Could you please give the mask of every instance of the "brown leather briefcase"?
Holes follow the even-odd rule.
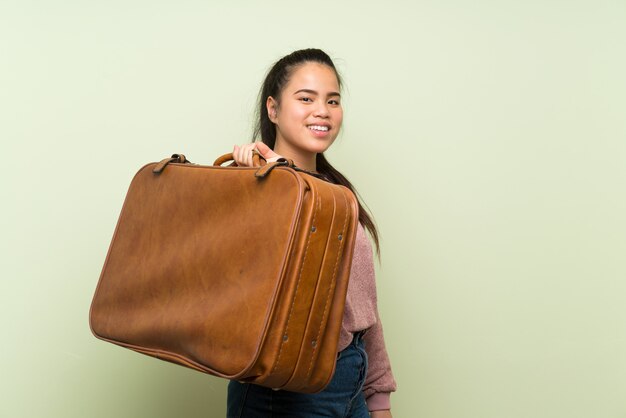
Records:
[[[296,392],[318,392],[327,385],[333,374],[358,221],[358,203],[352,192],[344,186],[333,184],[295,167],[292,160],[283,159],[269,164],[255,156],[256,167],[221,166],[232,159],[231,153],[217,159],[213,166],[188,163],[183,155],[174,154],[171,158],[141,167],[131,182],[91,305],[89,326],[97,338],[149,355],[217,376]]]

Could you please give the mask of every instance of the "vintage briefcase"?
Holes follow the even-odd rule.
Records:
[[[293,161],[285,159],[269,163],[255,156],[256,167],[221,166],[232,159],[231,153],[217,159],[213,166],[192,164],[183,155],[175,154],[170,158],[141,167],[131,182],[94,295],[90,311],[90,328],[97,338],[149,355],[217,376],[292,391],[310,393],[323,390],[333,375],[358,219],[358,204],[354,195],[348,188],[328,182],[294,166]]]

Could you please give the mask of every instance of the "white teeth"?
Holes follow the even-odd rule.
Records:
[[[312,125],[308,127],[310,128],[309,129],[321,131],[328,131],[330,127],[317,125]]]

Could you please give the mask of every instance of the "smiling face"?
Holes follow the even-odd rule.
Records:
[[[339,84],[334,70],[326,65],[314,62],[308,62],[296,67],[281,93],[279,103],[272,97],[268,98],[266,103],[270,119],[276,126],[276,140],[274,151],[279,154],[293,159],[302,167],[311,169],[311,160],[315,162],[315,155],[324,151],[329,148],[336,138],[341,128],[343,117],[339,91]]]

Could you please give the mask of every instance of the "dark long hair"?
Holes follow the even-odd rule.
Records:
[[[267,74],[261,88],[258,100],[257,120],[254,132],[254,138],[261,138],[261,141],[274,150],[276,138],[276,127],[269,117],[266,105],[267,98],[272,96],[280,106],[280,96],[294,71],[300,66],[309,62],[319,63],[330,67],[335,73],[340,89],[342,84],[341,78],[331,58],[323,50],[310,48],[299,50],[283,57],[274,64]],[[347,187],[357,196],[359,208],[359,221],[369,232],[375,243],[377,255],[380,261],[380,248],[378,232],[372,217],[365,209],[360,196],[350,181],[329,163],[322,152],[316,154],[316,168],[318,172],[324,175],[336,184],[340,184]]]

